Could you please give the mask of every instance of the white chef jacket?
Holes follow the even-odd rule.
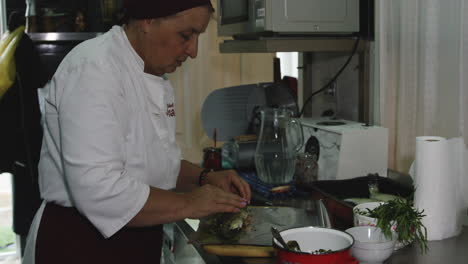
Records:
[[[110,31],[97,38],[84,42],[70,52],[61,64],[53,78],[46,87],[44,122],[44,137],[39,166],[39,184],[42,198],[47,202],[53,202],[66,207],[74,206],[92,222],[97,229],[106,237],[110,237],[129,222],[141,209],[145,203],[149,194],[149,185],[164,189],[170,189],[175,187],[180,167],[180,152],[175,139],[175,106],[173,88],[168,81],[160,77],[144,73],[144,62],[133,49],[122,28],[115,25]],[[42,207],[36,216],[32,226],[29,239],[34,240],[42,211]]]

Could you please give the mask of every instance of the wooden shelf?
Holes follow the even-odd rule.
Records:
[[[356,38],[279,38],[275,39],[242,40],[226,40],[219,45],[220,51],[222,53],[262,53],[285,52],[350,52],[355,44]],[[358,51],[364,50],[365,45],[365,41],[360,41]]]

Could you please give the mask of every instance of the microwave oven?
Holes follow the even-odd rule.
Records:
[[[360,21],[359,19],[360,5],[359,0],[218,0],[218,36],[232,36],[235,38],[249,38],[253,36],[305,35],[314,34],[322,34],[326,35],[331,34],[350,34],[359,32]]]
[[[346,120],[331,120],[321,119],[303,118],[299,120],[303,128],[304,144],[301,151],[309,153],[318,157],[318,180],[337,180],[348,179],[377,173],[380,176],[387,177],[388,161],[388,129],[383,127],[375,126],[369,126],[362,123]]]

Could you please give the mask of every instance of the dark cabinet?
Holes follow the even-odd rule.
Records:
[[[78,44],[88,39],[93,38],[100,34],[109,30],[113,25],[120,24],[123,16],[123,10],[122,8],[123,0],[19,0],[6,0],[7,14],[8,18],[14,12],[18,12],[21,14],[26,14],[27,6],[27,2],[35,2],[35,16],[24,22],[28,24],[28,33],[35,45],[45,69],[45,73],[48,80],[52,77],[61,61],[68,53],[72,49]]]
[[[56,70],[63,59],[75,46],[84,41],[98,36],[103,33],[89,32],[83,32],[79,33],[69,32],[62,32],[54,33],[51,32],[47,33],[29,33],[29,35],[33,41],[36,49],[38,51],[43,67],[43,71],[47,79],[51,79]]]
[[[0,101],[0,126],[9,127],[0,134],[0,138],[5,142],[0,142],[0,172],[4,170],[12,172],[14,189],[13,194],[14,203],[13,208],[14,214],[13,221],[14,231],[21,237],[21,249],[23,249],[30,224],[40,202],[39,190],[37,180],[37,164],[39,159],[40,143],[42,139],[42,128],[40,124],[40,111],[37,91],[52,77],[64,57],[77,45],[83,41],[98,36],[119,22],[121,10],[121,0],[36,0],[36,16],[34,16],[35,30],[28,30],[28,38],[23,37],[15,53],[18,79],[15,83]],[[26,13],[26,0],[6,0],[7,18],[14,12],[18,12],[14,25],[20,25]]]
[[[122,4],[123,0],[35,0],[36,12],[36,17],[32,32],[102,32],[106,31],[114,25],[119,24],[122,17]],[[26,13],[26,0],[6,0],[7,16],[16,11],[22,13]]]

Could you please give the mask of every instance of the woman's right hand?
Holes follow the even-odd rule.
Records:
[[[240,211],[240,208],[244,208],[247,204],[247,200],[235,194],[228,192],[224,191],[217,187],[207,184],[188,193],[185,193],[186,205],[185,210],[187,210],[188,218],[192,218],[197,219],[210,215],[214,213],[224,212],[228,212],[235,213]]]

